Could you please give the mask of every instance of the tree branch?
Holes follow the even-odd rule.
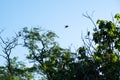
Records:
[[[93,24],[95,28],[97,28],[95,23],[94,22],[91,16],[89,16],[89,15],[86,11],[86,14],[83,14],[83,16],[89,19]],[[93,13],[92,12],[92,14],[93,14]]]

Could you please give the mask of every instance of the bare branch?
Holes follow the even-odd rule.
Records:
[[[2,37],[0,35],[0,41],[1,39],[2,43],[6,44]]]
[[[12,75],[13,71],[12,73],[11,64],[11,58],[10,57],[12,49],[14,49],[18,44],[18,36],[12,38],[12,40],[8,39],[8,37],[5,41],[0,35],[0,43],[2,50],[3,54],[0,54],[0,56],[2,56],[7,62],[7,66],[6,66],[11,75]]]
[[[81,33],[81,38],[84,44],[84,45],[87,49],[89,53],[89,55],[92,55],[93,51],[91,50],[95,50],[96,51],[95,47],[93,45],[93,40],[89,37],[91,36],[87,36],[87,38],[83,38],[83,35]],[[85,39],[86,39],[86,40],[85,41]]]
[[[4,31],[3,28],[0,32],[0,34]]]
[[[4,55],[0,55],[2,57],[6,59],[7,59]]]
[[[83,14],[83,16],[89,19],[93,24],[95,28],[97,28],[95,23],[90,15],[86,12],[86,14]],[[93,17],[93,13],[94,13],[93,11],[92,15]]]
[[[111,14],[112,20],[114,23],[114,18],[112,13]]]

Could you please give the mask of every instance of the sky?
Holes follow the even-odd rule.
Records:
[[[81,45],[82,43],[81,38],[81,34],[82,32],[84,36],[88,30],[92,31],[93,27],[94,27],[92,23],[88,19],[83,16],[87,11],[90,16],[94,12],[92,19],[96,22],[97,19],[100,19],[111,20],[112,16],[110,15],[113,15],[117,13],[120,13],[120,0],[0,0],[0,29],[3,29],[4,31],[1,35],[1,36],[6,37],[10,37],[14,36],[14,34],[21,30],[22,30],[23,27],[30,27],[28,28],[36,27],[40,27],[45,30],[51,30],[56,33],[59,37],[59,39],[57,39],[59,43],[62,47],[71,47],[75,49]],[[16,49],[15,52],[19,52],[23,53],[23,54],[18,53],[17,55],[23,57],[24,49]],[[70,26],[68,28],[64,28],[65,26],[66,25]]]

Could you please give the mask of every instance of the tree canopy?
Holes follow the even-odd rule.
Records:
[[[6,61],[6,65],[2,66],[0,66],[0,80],[28,80],[35,79],[34,73],[41,76],[40,80],[119,80],[120,78],[120,14],[116,14],[114,17],[113,21],[103,20],[97,20],[95,24],[92,19],[88,16],[90,15],[84,15],[91,20],[95,27],[93,28],[93,32],[92,34],[89,30],[84,38],[82,38],[84,45],[79,47],[75,52],[69,49],[61,47],[59,43],[55,39],[59,37],[52,31],[47,31],[45,32],[40,29],[42,28],[34,28],[30,29],[26,27],[16,35],[17,36],[10,40],[9,39],[5,40],[1,37],[0,38],[1,42],[1,46],[3,53],[0,54],[0,57],[3,57]],[[26,57],[26,59],[31,60],[33,64],[33,66],[29,68],[23,63],[19,61],[17,61],[17,57],[15,57],[11,58],[11,52],[15,47],[19,45],[18,40],[20,37],[23,41],[23,47],[27,48],[29,52],[29,53]]]

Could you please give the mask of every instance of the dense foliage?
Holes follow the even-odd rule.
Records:
[[[116,14],[113,21],[102,20],[98,20],[93,31],[95,32],[91,33],[89,31],[83,40],[84,46],[78,48],[77,52],[73,52],[69,49],[62,48],[55,40],[58,36],[53,32],[51,31],[47,31],[45,32],[38,28],[36,28],[28,29],[27,27],[23,28],[24,29],[18,33],[20,34],[11,41],[10,40],[6,42],[1,38],[1,42],[6,46],[2,46],[3,52],[4,53],[0,55],[1,56],[5,58],[7,62],[5,66],[0,66],[0,80],[29,80],[34,78],[34,77],[33,73],[37,73],[37,75],[41,75],[42,76],[41,80],[119,80],[120,78],[120,14]],[[10,58],[11,50],[18,45],[16,42],[19,37],[23,39],[24,42],[23,47],[25,47],[29,50],[29,54],[26,57],[27,59],[32,61],[33,63],[33,67],[29,68],[26,67],[24,63],[19,62],[16,57],[12,58]]]

